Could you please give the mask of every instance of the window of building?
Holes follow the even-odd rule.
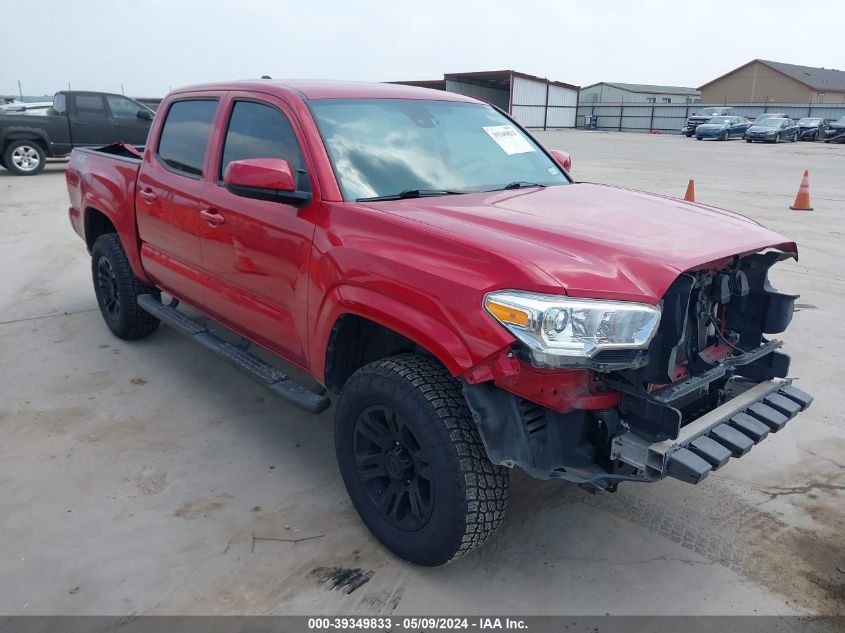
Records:
[[[817,96],[817,102],[819,103],[823,103],[825,98],[825,93],[818,93]]]
[[[269,105],[247,101],[240,101],[235,103],[230,119],[224,146],[219,175],[222,177],[228,164],[233,161],[251,158],[279,158],[287,161],[294,173],[304,167],[304,161],[293,129],[287,117],[277,109]]]
[[[671,103],[671,98],[669,97],[664,97],[660,99],[662,103]]]
[[[217,107],[217,100],[205,99],[178,101],[170,106],[162,131],[158,148],[158,156],[163,163],[171,169],[189,176],[201,176],[212,123]]]
[[[647,99],[646,99],[648,103],[656,103],[656,98],[654,97],[647,97]]]

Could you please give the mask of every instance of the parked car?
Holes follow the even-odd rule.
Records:
[[[790,360],[774,335],[788,328],[797,295],[779,292],[768,282],[769,267],[797,256],[796,243],[738,214],[676,199],[572,180],[564,166],[569,157],[545,149],[505,112],[464,95],[407,86],[315,81],[216,83],[173,91],[161,104],[143,154],[121,144],[102,149],[75,149],[66,172],[72,225],[91,253],[94,292],[107,328],[123,340],[151,336],[162,320],[297,406],[317,414],[336,396],[334,440],[340,473],[355,508],[374,535],[398,556],[419,564],[440,565],[486,542],[502,520],[507,504],[511,467],[541,479],[564,479],[591,491],[614,491],[621,481],[652,482],[668,476],[694,484],[779,429],[813,400],[787,378]],[[306,372],[317,385],[306,389],[241,345],[233,345],[179,309],[180,301]]]
[[[824,139],[826,135],[828,120],[817,117],[805,117],[796,122],[799,129],[799,140],[814,141]]]
[[[122,95],[98,92],[62,91],[55,94],[51,108],[3,114],[0,118],[0,165],[18,175],[33,175],[43,171],[47,157],[59,157],[68,155],[74,147],[100,146],[118,141],[141,145],[145,143],[153,112],[138,102]]]
[[[826,132],[825,139],[824,139],[826,143],[845,143],[845,116],[843,116],[838,119],[830,123]]]
[[[705,107],[689,116],[685,125],[680,132],[689,138],[694,134],[698,125],[707,122],[715,116],[734,116],[736,113],[734,107]]]
[[[775,118],[789,118],[788,114],[782,113],[762,113],[754,119],[754,122],[761,122],[766,119]]]
[[[695,133],[698,140],[706,138],[713,138],[724,141],[728,140],[732,136],[737,136],[741,137],[751,125],[750,121],[744,117],[736,116],[717,116],[704,123],[697,126]]]
[[[778,143],[782,140],[788,140],[793,142],[798,140],[798,127],[794,120],[786,118],[770,118],[756,121],[745,133],[744,137],[747,142],[760,141]]]

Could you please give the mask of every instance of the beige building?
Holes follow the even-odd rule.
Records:
[[[845,103],[845,71],[803,66],[756,59],[726,74],[699,87],[702,103],[732,103],[743,102],[762,103],[766,102],[789,103]]]

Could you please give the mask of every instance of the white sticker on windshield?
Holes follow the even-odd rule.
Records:
[[[536,151],[525,137],[521,134],[513,127],[508,125],[482,127],[483,129],[503,150],[508,155],[531,152]]]

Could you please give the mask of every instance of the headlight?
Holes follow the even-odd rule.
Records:
[[[639,366],[645,363],[645,352],[659,324],[661,313],[659,307],[633,302],[582,299],[509,290],[490,293],[484,297],[484,309],[498,321],[529,349],[532,364],[541,367],[589,367],[602,371]]]

